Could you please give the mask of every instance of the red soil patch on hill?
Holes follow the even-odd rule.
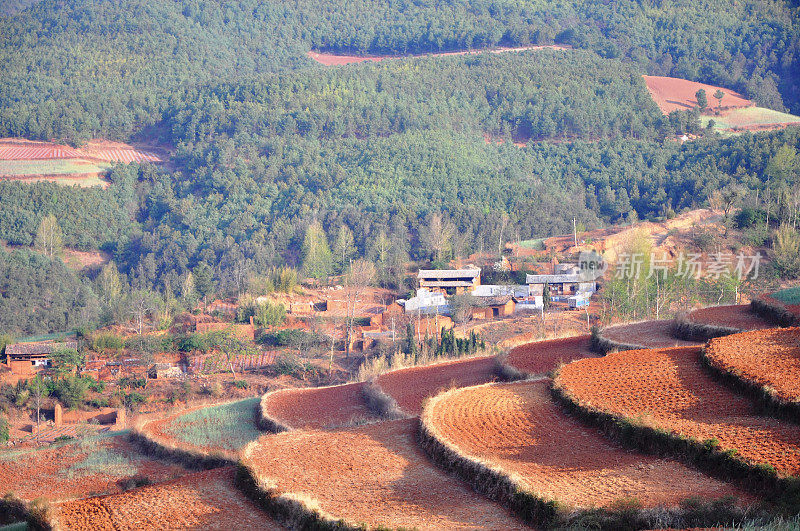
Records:
[[[689,321],[694,323],[725,327],[735,328],[741,330],[754,330],[772,328],[773,326],[750,311],[750,304],[746,305],[733,305],[709,307],[692,311],[688,316]]]
[[[605,328],[602,332],[602,337],[615,342],[649,348],[661,348],[683,346],[697,345],[701,342],[681,340],[673,337],[673,330],[674,320],[654,320],[627,324],[616,325]]]
[[[711,340],[706,350],[707,359],[715,366],[723,370],[737,375],[742,379],[766,388],[778,400],[790,402],[800,402],[800,328],[758,330],[728,336]]]
[[[367,407],[363,398],[364,382],[343,385],[317,388],[297,388],[280,390],[266,394],[261,402],[262,412],[273,419],[293,429],[308,428],[317,429],[342,426],[352,422],[375,420],[376,418]]]
[[[445,52],[422,54],[396,55],[352,55],[328,53],[323,53],[312,51],[307,52],[307,56],[317,62],[326,66],[331,66],[365,62],[368,61],[375,62],[379,62],[385,59],[398,59],[416,57],[437,57],[448,56],[471,55],[483,53],[498,53],[517,52],[547,48],[551,49],[564,50],[570,49],[570,46],[558,45],[544,45],[540,46],[508,47],[500,47],[488,49],[464,51]]]
[[[577,360],[563,368],[555,382],[580,403],[619,417],[638,418],[647,425],[702,440],[717,439],[721,450],[737,449],[739,456],[752,462],[773,465],[780,475],[798,474],[800,470],[800,426],[784,424],[773,418],[758,415],[753,412],[753,402],[717,383],[700,367],[698,347],[669,349],[625,351],[608,355],[602,358]]]
[[[0,491],[13,493],[26,500],[44,497],[52,501],[58,501],[100,494],[116,493],[122,490],[121,485],[127,479],[135,475],[145,476],[156,482],[168,480],[186,473],[185,469],[178,465],[142,457],[125,436],[107,436],[90,445],[75,442],[70,444],[19,451],[12,449],[0,451]],[[100,466],[93,463],[91,455],[116,456],[108,465]]]
[[[84,159],[108,162],[163,162],[162,155],[157,154],[153,149],[143,150],[126,144],[101,140],[93,140],[81,149],[47,142],[32,141],[24,139],[6,138],[0,140],[0,160],[41,160],[64,159]]]
[[[724,482],[711,478],[676,461],[630,452],[614,445],[599,433],[565,416],[550,398],[549,380],[508,384],[492,384],[455,390],[433,399],[423,415],[423,420],[441,440],[469,456],[516,475],[532,492],[545,499],[556,500],[574,507],[608,506],[615,500],[634,497],[648,507],[661,505],[672,506],[691,496],[713,499],[731,495],[742,498],[742,493]]]
[[[507,361],[510,365],[528,374],[546,374],[552,372],[562,363],[566,363],[589,356],[596,356],[590,350],[590,335],[577,336],[565,338],[532,342],[512,349],[509,353]]]
[[[722,99],[723,109],[753,106],[753,102],[744,98],[741,94],[725,88],[713,86],[677,78],[658,76],[650,76],[644,75],[644,80],[651,95],[658,106],[665,115],[673,111],[689,110],[698,106],[695,95],[699,89],[704,89],[707,95],[708,107],[717,108],[717,101],[712,95],[719,89],[726,94]]]
[[[152,529],[214,529],[225,530],[233,528],[246,529],[277,529],[281,527],[241,494],[234,485],[235,468],[227,467],[192,474],[170,482],[137,489],[117,495],[80,500],[63,504],[57,508],[57,519],[62,528],[85,530],[106,529],[129,530]]]
[[[261,481],[274,486],[274,492],[303,499],[334,518],[341,518],[352,524],[363,523],[370,527],[377,526],[434,529],[519,529],[524,527],[500,506],[478,495],[464,483],[443,472],[430,463],[416,442],[416,420],[405,419],[334,431],[295,431],[262,437],[243,452],[242,461]]]
[[[418,367],[414,367],[392,371],[377,377],[377,383],[382,390],[395,399],[402,410],[411,415],[418,415],[422,412],[424,400],[450,388],[470,386],[488,382],[496,379],[496,359],[492,356],[485,356],[462,360],[457,360]]]

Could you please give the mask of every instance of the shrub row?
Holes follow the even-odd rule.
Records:
[[[34,501],[29,504],[10,493],[0,498],[0,529],[7,523],[20,522],[24,521],[27,525],[27,528],[36,531],[48,531],[56,528],[52,514],[48,503],[39,499]]]
[[[800,402],[787,400],[780,397],[770,388],[745,378],[736,372],[716,365],[707,352],[708,345],[701,350],[700,360],[704,369],[722,384],[732,388],[748,396],[754,400],[759,411],[777,418],[793,422],[800,423]]]
[[[514,367],[508,361],[509,351],[503,351],[495,356],[495,362],[494,371],[499,380],[507,382],[517,381],[525,379],[531,375]]]
[[[395,399],[382,390],[374,378],[364,384],[362,394],[367,406],[374,414],[383,419],[387,420],[391,420],[409,418],[409,416],[400,408]]]
[[[280,390],[267,393],[262,396],[260,404],[258,408],[256,408],[256,425],[263,431],[271,433],[279,433],[289,431],[292,429],[285,424],[270,416],[266,407],[268,398],[271,394],[282,391]]]
[[[597,427],[609,437],[625,447],[646,453],[661,455],[671,455],[723,480],[735,481],[743,487],[774,502],[777,506],[795,513],[800,512],[800,476],[780,477],[772,465],[752,462],[741,458],[735,450],[722,451],[717,440],[702,441],[666,430],[643,425],[630,418],[614,415],[593,407],[581,404],[570,392],[559,384],[557,377],[551,387],[553,398],[567,411],[589,424]]]
[[[681,316],[674,321],[673,328],[673,334],[676,338],[688,341],[704,342],[714,338],[721,337],[742,332],[739,328],[712,325],[692,322],[685,316]]]
[[[778,303],[761,298],[758,298],[751,301],[750,310],[763,319],[782,327],[800,326],[800,318],[787,310],[786,308]]]
[[[249,457],[253,443],[249,443],[242,451],[242,458],[237,467],[236,484],[239,490],[276,520],[292,529],[315,530],[354,530],[363,528],[350,525],[343,520],[333,518],[301,499],[277,493],[275,489],[265,481],[259,479],[255,471],[245,464],[245,460]]]
[[[603,330],[596,326],[593,326],[591,332],[591,338],[590,349],[594,352],[603,355],[613,351],[640,350],[647,348],[640,345],[616,342],[607,338],[602,335]]]

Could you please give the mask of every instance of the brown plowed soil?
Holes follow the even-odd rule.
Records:
[[[792,425],[754,413],[752,402],[715,381],[702,368],[699,361],[700,349],[695,347],[628,351],[610,354],[602,358],[579,360],[563,367],[556,382],[568,391],[580,403],[617,416],[640,420],[649,426],[660,428],[700,440],[717,439],[721,450],[735,449],[739,456],[757,463],[770,463],[781,475],[800,474],[800,426]]]
[[[752,330],[772,328],[771,324],[749,311],[750,305],[733,305],[709,307],[692,311],[688,317],[691,322],[716,326],[729,327],[736,328],[740,330]]]
[[[75,501],[62,504],[57,509],[57,519],[62,528],[73,530],[91,530],[104,529],[127,530],[156,529],[277,529],[281,527],[239,492],[234,485],[235,468],[227,467],[192,474],[171,482],[140,488],[116,495]]]
[[[704,89],[707,95],[708,107],[716,109],[718,101],[712,96],[719,88],[725,94],[721,101],[723,109],[727,108],[748,107],[754,105],[751,101],[746,99],[740,94],[729,89],[704,84],[677,78],[658,76],[643,76],[648,89],[657,105],[665,115],[673,111],[689,110],[697,106],[696,94],[699,89]]]
[[[262,411],[272,418],[293,429],[310,428],[314,429],[333,428],[359,422],[378,420],[367,407],[362,394],[365,383],[354,383],[344,385],[316,388],[296,388],[281,390],[267,394],[262,401]]]
[[[662,348],[699,345],[700,342],[682,340],[673,337],[673,320],[654,320],[627,324],[616,325],[605,328],[602,332],[602,337],[620,343],[636,345],[647,348]]]
[[[709,361],[715,366],[725,371],[733,373],[745,380],[764,387],[768,387],[770,391],[777,399],[789,402],[800,402],[800,328],[777,329],[759,330],[713,339],[706,350]]]
[[[419,415],[422,411],[424,400],[450,388],[470,386],[488,382],[496,379],[496,362],[494,356],[484,356],[474,358],[444,362],[426,366],[406,368],[385,373],[377,378],[377,383],[383,391],[395,399],[402,410],[411,415]]]
[[[597,356],[590,351],[590,335],[579,336],[557,339],[533,342],[513,348],[509,353],[507,363],[521,371],[534,375],[550,373],[562,363],[566,363],[589,356]]]
[[[82,444],[75,442],[64,445],[47,446],[39,449],[7,450],[0,451],[0,493],[12,492],[21,498],[27,500],[43,497],[53,502],[82,497],[121,492],[124,482],[134,476],[143,476],[154,482],[166,481],[187,473],[186,469],[176,464],[147,458],[141,455],[125,436],[108,436],[97,440],[97,444]]]
[[[475,493],[464,483],[432,465],[416,443],[416,419],[404,419],[333,431],[295,431],[265,436],[243,453],[242,462],[255,471],[260,479],[274,484],[277,493],[290,494],[305,499],[334,518],[342,518],[352,524],[363,523],[370,527],[379,526],[430,529],[517,529],[525,528],[502,507]]]
[[[731,495],[750,499],[732,486],[704,475],[676,461],[626,451],[614,445],[599,433],[565,416],[551,400],[548,380],[507,384],[492,384],[456,390],[434,399],[423,415],[427,425],[432,427],[436,435],[468,456],[517,475],[530,490],[542,498],[559,501],[573,507],[607,506],[615,500],[634,497],[648,507],[661,505],[672,506],[691,496],[713,499]]]

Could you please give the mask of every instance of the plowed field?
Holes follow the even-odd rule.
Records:
[[[562,362],[567,363],[573,360],[595,355],[590,351],[590,335],[580,336],[534,342],[519,346],[510,351],[506,362],[520,370],[529,374],[546,374],[551,372],[559,366]]]
[[[715,366],[725,371],[733,373],[750,382],[769,388],[774,397],[782,401],[793,402],[800,402],[800,328],[759,330],[713,339],[706,350],[709,361]]]
[[[648,425],[702,440],[717,439],[721,450],[736,449],[739,456],[757,463],[767,463],[775,467],[779,474],[800,474],[800,426],[786,424],[771,418],[755,414],[750,400],[731,391],[711,378],[701,367],[699,361],[699,348],[674,348],[670,349],[628,351],[610,354],[602,358],[578,360],[564,367],[556,381],[581,403],[620,417],[637,418]]]
[[[369,526],[406,527],[449,529],[515,529],[524,527],[500,506],[478,495],[462,482],[446,474],[431,464],[416,443],[416,420],[405,419],[334,431],[296,431],[264,436],[243,455],[243,463],[255,470],[260,478],[274,484],[277,493],[292,494],[309,500],[325,513],[352,523],[363,523]]]
[[[678,339],[673,336],[673,320],[653,320],[627,324],[616,325],[605,328],[602,332],[602,337],[620,343],[636,345],[647,348],[660,348],[695,345],[701,343]]]
[[[753,103],[734,91],[727,89],[677,78],[658,76],[643,76],[648,89],[656,103],[664,114],[668,114],[673,111],[688,110],[697,107],[696,94],[699,89],[705,89],[708,101],[708,107],[717,108],[717,101],[712,95],[720,88],[725,94],[722,100],[722,108],[733,107],[747,107],[753,105]]]
[[[165,481],[185,474],[186,470],[178,465],[144,457],[129,443],[125,435],[108,435],[62,444],[58,444],[37,449],[11,450],[0,450],[0,489],[1,493],[12,492],[26,500],[44,497],[52,501],[68,500],[73,498],[120,492],[125,481],[134,476],[143,476],[154,482]]]
[[[241,494],[234,486],[234,467],[227,467],[188,475],[178,480],[137,489],[116,495],[68,502],[57,508],[57,518],[62,528],[73,530],[91,530],[104,529],[127,530],[158,529],[277,529],[281,527]]]
[[[377,378],[377,382],[381,389],[395,399],[402,410],[411,415],[419,415],[422,411],[423,401],[428,398],[452,387],[462,387],[475,385],[491,381],[496,378],[495,367],[495,358],[491,356],[485,356],[461,360],[451,361],[425,366],[402,369],[385,373]]]
[[[750,305],[728,305],[703,308],[692,311],[688,317],[691,322],[716,326],[736,328],[740,330],[753,330],[771,328],[771,324],[765,321],[752,312],[749,311]]]
[[[101,145],[90,145],[85,148],[78,149],[67,146],[41,142],[15,141],[0,141],[0,160],[35,160],[76,159],[87,158],[111,162],[121,162],[125,163],[138,162],[161,162],[161,158],[153,152],[139,150],[135,148],[121,144]]]
[[[362,395],[364,383],[356,383],[336,386],[315,388],[295,388],[281,390],[267,394],[262,400],[261,408],[270,417],[293,429],[310,428],[320,429],[338,427],[357,422],[376,420],[376,418],[367,407]]]
[[[690,496],[700,496],[707,499],[731,495],[739,497],[743,494],[729,485],[706,476],[675,461],[629,452],[615,446],[597,432],[565,416],[551,400],[547,381],[492,384],[451,391],[434,399],[423,415],[428,426],[432,426],[437,436],[467,455],[517,475],[532,492],[545,499],[558,500],[572,507],[606,506],[617,499],[635,497],[647,506],[674,505]]]

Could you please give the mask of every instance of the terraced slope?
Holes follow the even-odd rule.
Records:
[[[515,529],[524,527],[500,506],[479,496],[460,480],[446,474],[431,464],[416,442],[416,420],[404,419],[333,431],[309,430],[267,435],[245,448],[242,454],[242,462],[261,483],[269,486],[272,495],[301,501],[332,519],[342,519],[353,525],[379,526],[430,529]]]
[[[377,378],[377,383],[382,390],[396,400],[399,406],[404,412],[414,416],[421,414],[424,400],[452,387],[461,387],[475,385],[488,382],[496,379],[496,359],[492,356],[483,356],[474,358],[444,362],[431,365],[397,370],[386,373]]]
[[[602,337],[613,342],[618,343],[637,346],[643,348],[662,348],[693,345],[697,345],[701,342],[681,340],[674,337],[673,332],[673,320],[654,320],[633,323],[616,325],[604,328],[601,333]]]
[[[800,426],[786,424],[753,412],[753,402],[718,383],[702,369],[699,361],[700,349],[696,347],[625,351],[607,355],[602,358],[579,360],[563,367],[554,384],[583,407],[602,411],[616,417],[624,417],[673,433],[691,437],[701,441],[716,440],[722,451],[735,450],[740,457],[754,464],[772,465],[780,476],[800,474]]]
[[[579,336],[557,339],[533,342],[513,348],[509,353],[506,362],[517,369],[530,375],[547,374],[553,371],[562,363],[567,363],[588,356],[596,356],[590,350],[590,335]]]
[[[749,384],[760,388],[778,402],[800,404],[800,328],[759,330],[713,339],[705,350],[705,358],[712,366]]]
[[[713,326],[735,328],[742,331],[771,328],[774,326],[769,323],[750,311],[750,304],[745,305],[733,305],[717,306],[698,309],[689,313],[688,320],[693,323]]]
[[[743,497],[743,493],[730,485],[709,477],[676,461],[629,452],[613,444],[594,429],[589,428],[566,416],[552,401],[548,381],[490,384],[450,391],[431,399],[423,415],[423,422],[437,438],[467,456],[514,475],[539,498],[558,501],[572,507],[607,507],[617,500],[634,497],[648,507],[661,505],[672,506],[691,496],[713,499],[728,496]]]
[[[317,429],[341,427],[346,425],[378,420],[367,407],[363,397],[364,382],[343,385],[315,388],[296,388],[280,390],[268,393],[262,398],[261,405],[262,414],[291,429]]]
[[[56,517],[62,529],[87,530],[107,529],[124,530],[161,529],[281,529],[280,525],[269,517],[234,487],[234,467],[226,467],[188,475],[177,480],[141,488],[116,495],[79,500],[62,504],[56,508]]]

